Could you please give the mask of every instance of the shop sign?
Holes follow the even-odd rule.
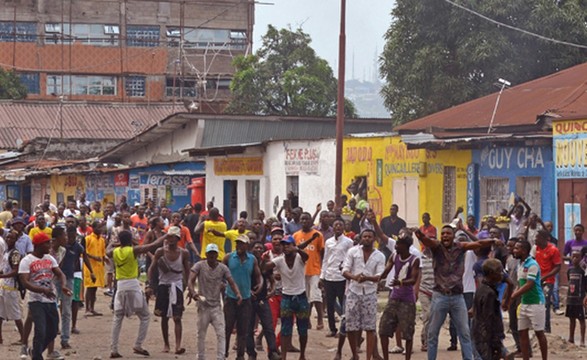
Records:
[[[239,157],[237,158],[218,158],[214,159],[214,174],[218,176],[237,175],[263,175],[263,157]]]
[[[127,187],[129,184],[129,174],[125,172],[120,172],[122,173],[116,173],[114,176],[114,186],[117,187]]]
[[[319,175],[320,155],[320,150],[314,147],[296,147],[294,148],[287,148],[285,151],[285,163],[284,161],[286,175],[291,176],[296,176],[301,173]]]

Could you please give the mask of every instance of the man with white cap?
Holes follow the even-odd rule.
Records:
[[[185,348],[181,348],[182,330],[182,324],[181,320],[184,309],[183,302],[183,283],[187,278],[190,271],[189,256],[188,251],[178,246],[178,242],[181,236],[181,229],[176,226],[171,226],[167,232],[167,239],[166,246],[161,247],[156,250],[153,261],[149,269],[149,278],[151,278],[156,267],[158,270],[158,278],[157,293],[154,314],[161,317],[161,327],[164,343],[164,352],[170,352],[168,319],[173,317],[176,339],[175,354],[179,355],[185,353]]]
[[[239,235],[236,240],[236,250],[225,256],[222,262],[229,268],[232,277],[237,285],[241,296],[240,300],[232,289],[228,288],[226,292],[224,311],[226,326],[226,357],[228,354],[232,330],[236,323],[237,337],[237,360],[244,360],[245,349],[246,345],[246,335],[248,330],[252,308],[251,296],[252,292],[256,294],[261,288],[263,281],[258,263],[256,259],[252,254],[248,253],[249,238],[245,235]],[[254,273],[256,286],[252,287],[252,277]]]
[[[198,262],[192,267],[189,278],[188,285],[189,298],[188,305],[190,304],[192,299],[197,301],[198,314],[197,323],[198,332],[197,337],[198,354],[197,359],[201,360],[205,359],[205,341],[207,329],[209,324],[213,325],[217,338],[217,353],[216,360],[224,360],[226,348],[225,325],[224,316],[222,312],[221,297],[221,292],[226,281],[235,295],[238,303],[242,302],[242,298],[238,287],[234,281],[227,266],[218,261],[219,247],[215,244],[208,244],[205,250],[206,260]],[[198,281],[198,293],[195,289],[196,278]]]

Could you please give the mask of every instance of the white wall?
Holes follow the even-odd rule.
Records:
[[[264,189],[267,188],[268,178],[266,169],[264,169],[264,175],[245,175],[217,176],[214,172],[214,159],[219,158],[259,157],[264,155],[263,147],[258,146],[247,149],[243,154],[223,156],[210,156],[206,157],[206,198],[209,202],[214,196],[214,204],[220,211],[223,215],[225,213],[224,204],[224,180],[237,180],[237,213],[246,209],[246,180],[260,180],[260,191],[259,198],[260,208],[264,209],[264,205],[267,200],[265,197]],[[249,214],[251,217],[257,214]]]
[[[287,176],[285,170],[286,150],[304,148],[315,149],[319,151],[319,165],[317,174],[309,174],[301,172],[299,175],[299,205],[306,211],[313,213],[318,203],[322,203],[322,208],[326,210],[326,202],[329,200],[334,200],[336,143],[334,139],[324,139],[326,140],[286,141],[278,141],[270,143],[267,147],[267,151],[265,164],[266,174],[270,174],[270,187],[266,189],[268,202],[265,204],[264,208],[267,215],[273,215],[273,202],[275,197],[279,196],[280,205],[286,197],[289,190],[291,190],[286,188],[287,184]]]
[[[280,207],[287,194],[287,176],[285,166],[287,149],[314,149],[319,151],[318,174],[308,174],[303,172],[299,173],[299,203],[307,212],[314,213],[317,204],[321,202],[323,209],[326,209],[326,202],[334,199],[335,163],[335,140],[331,139],[324,140],[302,141],[277,141],[269,143],[265,149],[259,146],[249,148],[244,154],[230,155],[231,158],[242,157],[263,156],[263,176],[215,176],[214,171],[214,159],[220,157],[206,157],[206,199],[210,200],[214,197],[216,207],[224,214],[224,180],[237,180],[237,204],[238,212],[246,209],[246,180],[260,180],[260,192],[259,196],[260,208],[269,216],[274,215],[273,209],[274,199],[278,195]],[[255,214],[249,214],[252,218]]]
[[[197,147],[200,138],[203,131],[204,121],[200,121],[193,120],[185,124],[185,128],[180,128],[154,141],[147,143],[136,151],[122,158],[120,163],[129,164],[146,163],[153,164],[186,161],[191,159],[188,153],[181,152],[183,150]]]

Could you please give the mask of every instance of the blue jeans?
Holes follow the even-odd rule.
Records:
[[[256,356],[257,354],[255,347],[255,340],[254,338],[256,317],[258,316],[262,327],[262,333],[266,340],[270,353],[277,353],[276,337],[273,328],[273,321],[269,304],[267,299],[259,300],[252,301],[252,309],[253,311],[250,318],[250,324],[246,338],[246,353],[251,356]]]
[[[42,360],[43,358],[42,354],[47,347],[57,336],[59,321],[59,316],[56,303],[30,302],[29,304],[29,308],[34,324],[34,332],[32,354],[32,360]]]
[[[558,272],[555,276],[555,282],[553,292],[553,307],[555,311],[559,310],[560,308],[559,286],[560,274]]]
[[[467,309],[464,298],[462,294],[448,295],[444,295],[438,292],[434,291],[432,297],[431,303],[430,318],[428,334],[428,360],[434,360],[437,358],[438,344],[438,339],[441,328],[448,313],[455,326],[461,345],[462,359],[467,360],[473,360],[473,354],[472,345],[468,320],[468,316]]]
[[[549,283],[544,283],[542,286],[546,302],[545,305],[546,312],[545,321],[545,327],[544,332],[549,333],[551,333],[551,325],[550,320],[551,316],[550,311],[551,313],[552,297],[553,289],[554,285]]]
[[[57,292],[57,298],[61,305],[61,343],[62,345],[70,343],[69,342],[71,330],[72,308],[72,296],[68,296],[64,294],[61,290],[62,285],[60,281],[55,281],[55,284]],[[73,290],[73,278],[69,279],[66,279],[66,287],[71,290]]]
[[[450,344],[456,346],[457,344],[457,335],[456,328],[451,317],[449,326],[450,340]],[[463,295],[467,309],[470,310],[473,306],[475,292],[468,292],[467,293],[463,293]],[[473,351],[473,355],[474,359],[481,359],[481,357],[476,350],[474,342],[471,343]],[[471,320],[472,319],[468,318],[468,325],[471,329]]]

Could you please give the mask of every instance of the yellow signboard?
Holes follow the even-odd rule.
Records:
[[[583,119],[579,120],[569,120],[553,121],[553,135],[579,134],[583,133],[583,134],[587,133],[587,119]]]
[[[236,157],[234,158],[218,158],[214,159],[214,174],[218,176],[237,175],[263,175],[263,157]]]

